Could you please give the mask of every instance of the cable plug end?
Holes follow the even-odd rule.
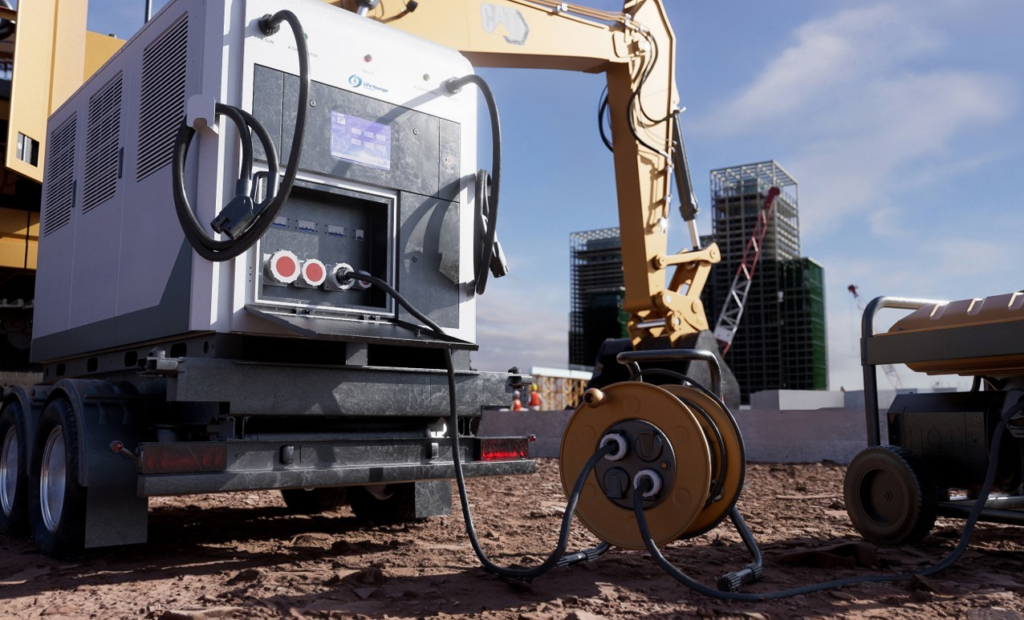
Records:
[[[445,82],[446,90],[451,94],[456,94],[460,92],[463,85],[464,85],[463,81],[459,78],[450,78]]]
[[[724,592],[739,592],[742,586],[751,584],[760,581],[763,576],[762,566],[759,564],[750,564],[741,570],[721,576],[717,582],[718,590]]]
[[[247,228],[254,218],[254,204],[252,198],[247,195],[236,195],[220,212],[210,225],[215,232],[225,235],[232,239],[236,239]]]
[[[266,36],[271,36],[277,33],[280,28],[280,19],[275,20],[275,16],[268,14],[266,14],[259,19],[258,24],[261,32]]]

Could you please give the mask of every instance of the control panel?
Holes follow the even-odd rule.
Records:
[[[393,283],[393,253],[395,196],[347,190],[324,184],[297,182],[289,200],[260,242],[257,256],[261,263],[255,278],[257,303],[272,304],[276,306],[367,314],[393,314],[391,299],[367,282],[342,277],[349,273],[365,273]]]

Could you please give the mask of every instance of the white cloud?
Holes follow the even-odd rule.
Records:
[[[770,60],[757,78],[717,111],[696,123],[695,131],[710,138],[748,140],[755,138],[773,145],[774,157],[780,158],[801,182],[801,222],[804,235],[833,232],[850,216],[870,218],[871,214],[887,208],[895,215],[893,197],[908,170],[923,163],[925,170],[912,170],[917,183],[926,182],[951,169],[945,160],[955,156],[953,140],[966,129],[993,124],[1008,117],[1017,105],[1016,86],[1004,77],[972,71],[920,67],[942,57],[946,37],[929,25],[932,14],[884,4],[839,12],[830,18],[810,22],[797,29],[792,45]],[[950,11],[956,4],[939,6]]]
[[[902,60],[941,48],[942,37],[894,6],[876,5],[842,12],[827,19],[811,21],[796,30],[794,44],[768,63],[760,76],[737,97],[701,123],[701,130],[720,135],[740,134],[751,130],[766,122],[774,122],[786,116],[820,108],[823,96],[833,99],[834,90],[858,82],[898,64]]]
[[[958,132],[975,125],[996,122],[1005,118],[1016,103],[1012,86],[1002,78],[959,72],[935,72],[925,75],[904,75],[863,85],[843,103],[830,108],[839,122],[834,124],[824,117],[809,125],[804,143],[796,148],[786,165],[807,181],[801,187],[803,231],[808,234],[831,232],[848,216],[860,214],[868,216],[891,205],[885,204],[901,189],[902,173],[909,165],[939,161],[950,154],[952,141]],[[918,171],[917,183],[932,176],[925,171]],[[947,167],[938,165],[936,173]]]
[[[510,275],[489,283],[486,293],[477,301],[477,327],[480,350],[471,355],[473,367],[479,370],[504,371],[515,365],[524,371],[533,366],[566,367],[568,360],[568,299],[564,289],[544,288]]]
[[[982,146],[975,136],[1006,125],[1018,108],[1020,75],[995,73],[997,65],[980,66],[955,54],[964,20],[977,30],[982,10],[969,3],[944,1],[925,5],[884,3],[848,10],[802,25],[794,31],[787,47],[764,63],[763,70],[714,111],[695,121],[692,134],[725,145],[728,152],[753,152],[748,161],[774,156],[800,180],[801,230],[804,245],[826,268],[830,379],[832,388],[858,389],[862,384],[859,354],[860,319],[846,286],[858,284],[866,301],[880,294],[953,299],[996,294],[1017,281],[1008,230],[977,225],[941,230],[959,208],[968,219],[968,205],[958,205],[945,197],[965,173],[1011,157],[1014,146],[1008,134],[999,144]],[[930,386],[936,379],[901,369],[904,385]],[[877,328],[884,329],[902,313],[885,310]]]

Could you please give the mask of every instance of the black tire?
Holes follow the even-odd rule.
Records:
[[[28,532],[28,468],[26,458],[28,447],[25,428],[26,422],[23,410],[19,402],[15,400],[7,404],[0,413],[0,534],[8,536],[19,536]]]
[[[935,524],[937,504],[937,491],[922,460],[913,452],[903,447],[887,445],[868,448],[857,455],[848,468],[844,483],[844,498],[848,514],[854,526],[865,539],[880,545],[896,545],[917,541],[929,533]]]
[[[334,510],[346,504],[346,488],[323,488],[303,489],[282,489],[280,493],[290,513],[312,515]]]
[[[383,491],[387,494],[386,499],[381,499],[362,487],[354,487],[349,489],[348,496],[349,503],[353,512],[357,519],[376,524],[392,524],[422,520],[416,517],[415,500],[415,483],[388,484]]]
[[[37,548],[45,555],[61,559],[75,558],[84,552],[86,489],[79,484],[80,458],[78,448],[78,431],[71,404],[65,398],[56,398],[45,407],[40,417],[35,439],[29,481],[29,519]],[[63,450],[64,467],[59,466],[60,450]],[[48,467],[44,476],[44,464]]]

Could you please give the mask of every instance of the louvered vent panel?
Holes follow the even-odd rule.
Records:
[[[172,149],[176,133],[184,115],[184,104],[188,34],[188,19],[186,14],[144,50],[143,61],[136,172],[136,179],[141,180],[169,163],[172,158]]]
[[[120,72],[115,79],[105,88],[90,98],[87,124],[85,168],[83,178],[83,213],[88,212],[116,194],[119,163],[120,128],[122,100],[122,76]]]
[[[46,206],[44,236],[48,235],[69,223],[74,200],[75,186],[74,179],[75,145],[77,126],[77,114],[70,117],[59,127],[52,132],[47,143]]]

